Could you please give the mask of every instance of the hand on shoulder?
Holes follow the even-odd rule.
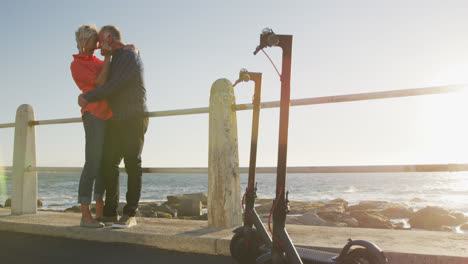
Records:
[[[126,45],[125,45],[123,49],[126,50],[131,50],[138,54],[139,54],[139,50],[132,44],[128,44]]]

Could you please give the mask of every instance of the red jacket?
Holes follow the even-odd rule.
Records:
[[[98,75],[102,69],[103,65],[103,61],[100,60],[94,56],[90,58],[87,56],[73,55],[74,59],[72,62],[70,67],[73,79],[83,94],[92,90],[95,89],[95,85],[94,80]],[[113,114],[106,99],[94,102],[91,102],[82,109],[82,115],[87,111],[104,120],[111,118]]]

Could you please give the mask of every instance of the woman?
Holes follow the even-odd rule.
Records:
[[[104,202],[103,203],[104,187],[103,179],[100,174],[100,167],[106,124],[106,120],[113,116],[108,104],[107,100],[103,100],[90,103],[81,109],[86,141],[85,152],[86,152],[85,161],[79,184],[78,197],[78,201],[81,205],[82,216],[80,225],[84,227],[97,228],[104,227],[104,224],[96,220],[102,218]],[[103,84],[106,80],[109,71],[110,55],[105,56],[104,62],[94,56],[94,52],[97,48],[98,36],[98,31],[94,26],[88,25],[82,25],[75,33],[79,54],[73,55],[74,59],[71,65],[71,72],[74,80],[80,90],[84,93],[88,92]],[[90,211],[90,207],[93,184],[94,184],[94,199],[96,202],[96,219],[93,219]]]

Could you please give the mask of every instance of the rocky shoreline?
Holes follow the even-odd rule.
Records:
[[[461,213],[434,206],[430,206],[417,210],[404,203],[393,203],[385,201],[363,201],[355,205],[351,205],[345,200],[340,198],[327,202],[316,202],[290,201],[290,211],[287,217],[287,224],[296,224],[322,226],[353,227],[407,230],[421,229],[434,231],[457,232],[457,229],[464,232],[468,231],[468,217]],[[196,193],[173,196],[167,196],[167,201],[155,202],[141,202],[136,216],[143,217],[164,218],[194,220],[207,220],[206,206],[207,202],[207,193]],[[272,205],[272,199],[256,199],[256,210],[263,221],[267,223]],[[81,208],[77,205],[62,211],[68,213],[79,213]],[[120,203],[117,213],[122,214],[124,203]],[[8,199],[5,203],[5,207],[9,207],[11,203]],[[38,199],[38,207],[42,207],[42,202]],[[39,209],[43,211],[57,211],[48,209]]]

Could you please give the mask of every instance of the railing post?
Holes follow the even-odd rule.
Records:
[[[15,131],[14,145],[13,162],[12,193],[12,200],[11,213],[15,215],[26,214],[35,214],[37,209],[37,171],[30,172],[28,168],[37,166],[36,165],[35,126],[31,126],[29,122],[35,120],[33,108],[29,105],[23,104],[17,109]]]
[[[211,90],[209,112],[209,151],[208,174],[208,226],[213,227],[231,228],[242,224],[241,199],[238,150],[237,123],[236,112],[232,110],[232,106],[235,105],[235,98],[232,83],[226,79],[219,79],[212,85]]]

